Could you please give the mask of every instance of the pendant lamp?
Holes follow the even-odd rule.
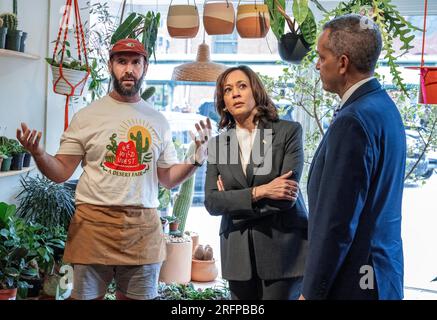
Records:
[[[209,47],[204,41],[198,48],[196,60],[193,62],[185,63],[181,65],[174,68],[172,76],[172,80],[177,81],[205,82],[216,82],[217,78],[223,71],[227,69],[227,66],[223,64],[215,63],[210,60],[210,52]]]

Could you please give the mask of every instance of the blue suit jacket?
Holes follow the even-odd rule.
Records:
[[[310,168],[308,183],[309,221],[309,248],[304,277],[303,295],[308,299],[403,299],[403,255],[401,235],[401,209],[406,152],[406,143],[404,127],[398,109],[375,78],[359,87],[347,101],[327,131],[316,152]]]

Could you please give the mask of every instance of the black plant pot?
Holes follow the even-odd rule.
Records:
[[[30,166],[31,158],[31,154],[27,152],[25,153],[24,154],[23,167],[28,167]]]
[[[24,153],[17,153],[19,154],[14,154],[12,160],[11,166],[11,170],[22,170],[23,167]]]
[[[0,49],[4,49],[6,45],[6,37],[8,28],[6,27],[1,27],[0,30]]]
[[[305,41],[301,35],[297,35],[293,33],[288,33],[283,35],[278,43],[278,51],[280,56],[282,60],[295,64],[299,64],[310,50],[310,45]]]
[[[41,292],[43,282],[42,279],[31,279],[25,281],[33,287],[29,288],[28,287],[27,298],[38,297],[40,294],[40,290]]]
[[[20,52],[24,52],[25,50],[25,41],[27,37],[27,32],[23,32],[20,40],[20,45],[19,50]]]
[[[6,49],[7,49],[15,51],[19,51],[20,47],[22,32],[21,30],[8,30],[6,42]]]

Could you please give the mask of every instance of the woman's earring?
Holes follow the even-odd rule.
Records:
[[[223,109],[224,112],[227,112],[228,110],[225,106]]]

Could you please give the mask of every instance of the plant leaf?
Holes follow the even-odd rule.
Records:
[[[293,5],[292,7],[293,15],[298,24],[302,24],[305,20],[309,11],[308,2],[308,0],[293,0]]]

